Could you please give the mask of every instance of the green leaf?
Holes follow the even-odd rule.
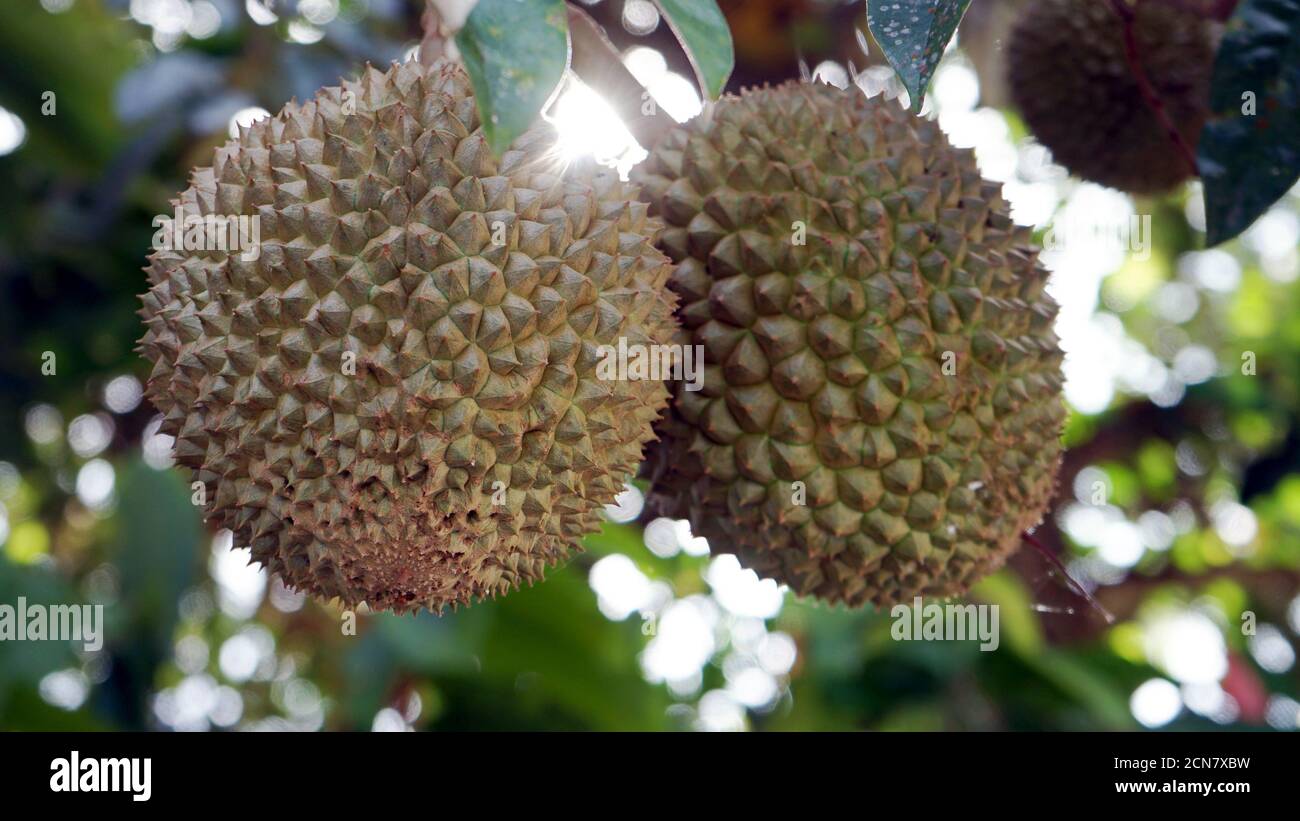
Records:
[[[137,458],[119,465],[117,476],[120,498],[115,520],[117,532],[109,548],[109,558],[118,566],[125,621],[135,637],[131,651],[142,653],[147,648],[155,654],[154,661],[170,652],[179,598],[196,579],[198,566],[206,557],[206,543],[200,509],[191,503],[191,490],[179,470],[156,470]],[[146,634],[151,641],[141,640]]]
[[[1090,713],[1101,724],[1103,729],[1120,731],[1134,729],[1134,723],[1125,694],[1119,690],[1113,679],[1106,677],[1093,665],[1087,664],[1077,656],[1051,648],[1045,648],[1041,653],[1022,657],[1026,664],[1074,700],[1087,706]]]
[[[1032,655],[1041,651],[1045,646],[1040,623],[1032,608],[1031,597],[1018,577],[1009,572],[999,572],[984,578],[972,588],[972,596],[984,602],[999,607],[999,628],[1006,638],[1009,648],[1021,655]]]
[[[1215,245],[1239,235],[1300,179],[1300,0],[1243,0],[1229,20],[1216,61],[1210,99],[1211,119],[1201,134],[1198,149],[1198,163],[1204,183],[1208,245]],[[1255,113],[1245,113],[1248,92],[1254,96]]]
[[[21,688],[35,688],[43,676],[61,668],[74,667],[77,663],[73,643],[61,641],[16,641],[0,641],[0,726],[14,730],[11,717],[12,710],[7,704],[11,695]],[[0,604],[17,609],[19,597],[25,598],[29,605],[46,605],[89,604],[52,569],[41,565],[23,565],[12,563],[0,552]]]
[[[98,176],[100,164],[106,163],[127,135],[114,116],[112,100],[120,78],[139,60],[130,19],[99,3],[79,3],[72,13],[53,14],[27,7],[33,4],[5,3],[0,4],[0,76],[6,78],[0,90],[0,104],[20,117],[28,130],[23,163],[57,162],[92,177]],[[43,111],[45,92],[53,92],[54,114],[48,116]]]
[[[727,22],[714,0],[655,0],[664,18],[682,45],[696,72],[701,86],[709,98],[717,98],[721,93],[734,67],[733,43]]]
[[[426,611],[420,613],[400,616],[386,613],[375,616],[375,630],[387,642],[395,657],[405,669],[416,670],[429,675],[458,674],[473,672],[478,664],[477,657],[482,639],[491,622],[494,611],[485,607],[471,607],[464,610],[440,616]]]
[[[909,92],[912,110],[920,112],[923,96],[942,56],[971,0],[868,0],[868,24],[872,34]]]
[[[571,564],[549,576],[544,583],[516,591],[492,603],[495,616],[482,646],[483,679],[519,682],[519,674],[527,673],[533,695],[549,704],[555,714],[575,716],[591,730],[640,731],[663,729],[669,701],[665,689],[647,682],[636,659],[648,641],[635,621],[615,623],[601,615],[584,573]]]
[[[647,554],[641,528],[630,525],[604,522],[600,530],[583,538],[583,548],[587,553],[598,556],[621,554],[638,561]]]
[[[455,38],[472,82],[485,136],[491,148],[499,155],[520,135],[530,127],[559,84],[568,62],[567,16],[563,0],[480,0]]]

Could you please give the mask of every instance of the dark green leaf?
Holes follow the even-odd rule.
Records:
[[[701,86],[710,99],[720,95],[734,67],[733,43],[727,22],[714,0],[656,0],[664,18],[684,48],[695,69]]]
[[[1293,186],[1300,175],[1300,0],[1243,0],[1230,19],[1217,57],[1211,91],[1211,120],[1202,133],[1198,148],[1198,162],[1204,183],[1208,244],[1214,245],[1237,236]],[[1247,102],[1253,94],[1255,113],[1248,113]]]
[[[482,649],[483,677],[516,682],[524,672],[534,696],[550,703],[557,713],[580,716],[591,730],[643,731],[663,728],[668,703],[666,690],[646,681],[635,658],[649,640],[641,634],[637,620],[615,623],[601,615],[584,573],[571,564],[549,576],[543,584],[516,591],[493,603],[496,614]]]
[[[1115,682],[1081,661],[1076,656],[1051,648],[1046,648],[1038,654],[1022,657],[1027,665],[1047,680],[1052,682],[1075,701],[1088,707],[1090,713],[1104,730],[1130,730],[1134,728],[1134,722],[1126,698]]]
[[[868,24],[872,34],[909,92],[912,110],[921,110],[924,94],[943,54],[971,0],[868,0]]]
[[[116,519],[117,531],[109,556],[119,569],[121,576],[121,602],[130,609],[124,616],[135,630],[151,630],[154,652],[169,653],[179,598],[194,581],[198,563],[207,557],[200,509],[191,503],[191,489],[179,470],[156,470],[136,458],[120,466],[117,476],[120,498]]]
[[[485,135],[491,148],[499,155],[520,135],[530,127],[560,82],[568,61],[567,17],[563,0],[480,0],[469,16],[464,27],[455,37],[473,84]]]
[[[49,156],[76,168],[88,169],[107,160],[124,140],[124,134],[114,116],[114,88],[122,76],[138,61],[131,43],[132,20],[99,4],[79,4],[74,13],[52,14],[30,8],[30,4],[0,3],[0,85],[0,104],[20,116],[29,132],[27,150],[36,149],[42,157]],[[43,114],[44,93],[54,92],[54,115]]]
[[[495,611],[485,607],[471,607],[464,610],[440,616],[430,612],[406,615],[380,614],[375,616],[375,630],[388,644],[397,660],[407,669],[414,669],[432,675],[472,672],[476,669],[483,635],[491,623]]]
[[[21,687],[34,688],[43,676],[58,669],[74,666],[77,661],[72,642],[61,641],[6,641],[0,641],[0,727],[14,729],[7,719],[10,711],[6,704],[12,690]],[[17,610],[21,596],[31,605],[49,606],[87,603],[48,567],[13,564],[0,551],[0,604]]]

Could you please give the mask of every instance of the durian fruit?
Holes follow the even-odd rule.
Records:
[[[1007,51],[1008,81],[1013,99],[1035,137],[1052,152],[1054,160],[1080,178],[1135,194],[1153,194],[1168,191],[1192,176],[1191,167],[1142,94],[1125,55],[1124,24],[1109,3],[1096,0],[1037,0],[1027,4],[1010,36]],[[1135,38],[1140,61],[1152,87],[1184,141],[1194,149],[1208,115],[1209,85],[1214,63],[1216,28],[1211,22],[1162,4],[1143,2],[1135,6]]]
[[[649,462],[652,508],[661,515],[687,519],[715,553],[734,553],[742,565],[805,594],[833,602],[881,605],[959,593],[1018,549],[1021,531],[1039,521],[1054,491],[1063,421],[1061,355],[1052,327],[1056,311],[1028,228],[1013,225],[999,185],[981,179],[970,151],[951,148],[936,124],[854,89],[794,83],[724,98],[687,126],[672,131],[637,172],[644,194],[667,225],[659,242],[676,264],[670,284],[679,295],[684,342],[702,346],[705,367],[700,391],[677,380],[670,412]]]
[[[468,76],[455,64],[441,62],[426,70],[412,62],[319,91],[312,100],[255,123],[215,153],[213,167],[197,170],[176,204],[186,217],[239,214],[260,217],[260,256],[248,262],[239,251],[158,251],[150,257],[141,352],[155,363],[147,392],[163,415],[162,431],[175,437],[175,456],[205,487],[207,516],[235,533],[235,543],[289,584],[323,598],[399,611],[465,603],[537,580],[601,522],[601,510],[634,474],[668,392],[661,382],[598,379],[599,345],[664,343],[674,334],[668,260],[651,244],[659,225],[618,177],[579,166],[561,176],[553,129],[539,125],[497,160],[484,140]]]

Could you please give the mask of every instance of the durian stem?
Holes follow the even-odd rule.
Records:
[[[1144,100],[1165,130],[1188,166],[1193,177],[1200,177],[1199,170],[1194,152],[1174,123],[1146,73],[1142,64],[1139,46],[1137,41],[1135,23],[1135,7],[1126,0],[1111,0],[1111,8],[1122,21],[1126,59],[1135,81]]]
[[[1058,557],[1044,546],[1037,538],[1027,531],[1023,531],[1021,535],[1023,540],[1034,548],[1049,561],[1062,577],[1070,588],[1086,601],[1103,616],[1107,624],[1115,623],[1115,617],[1085,588],[1076,580],[1070,574]]]
[[[425,4],[425,9],[421,16],[421,25],[423,33],[418,55],[419,62],[425,66],[430,66],[438,59],[447,55],[446,45],[451,33],[443,26],[442,16],[432,1],[428,0]]]

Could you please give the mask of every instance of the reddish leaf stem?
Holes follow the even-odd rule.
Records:
[[[1148,107],[1157,118],[1165,130],[1190,169],[1193,177],[1199,177],[1199,171],[1194,152],[1174,123],[1146,73],[1142,63],[1136,35],[1135,18],[1135,9],[1125,0],[1111,0],[1111,8],[1122,21],[1126,60],[1141,94]]]
[[[1107,624],[1113,624],[1115,620],[1114,616],[1085,588],[1071,576],[1058,557],[1047,548],[1035,537],[1026,530],[1021,535],[1023,540],[1034,548],[1052,564],[1061,575],[1069,587],[1087,602],[1092,607],[1103,616]]]

